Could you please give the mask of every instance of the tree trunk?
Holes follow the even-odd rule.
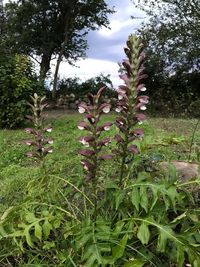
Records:
[[[53,84],[52,97],[54,101],[56,98],[56,93],[58,81],[58,75],[60,64],[62,61],[62,56],[64,52],[63,50],[63,53],[60,52],[58,57],[55,70]]]
[[[65,38],[63,43],[62,44],[61,49],[59,53],[56,65],[55,73],[54,74],[53,86],[52,97],[54,101],[56,97],[56,93],[58,81],[58,75],[60,64],[62,61],[62,57],[64,53],[65,49],[65,47],[68,41],[67,30],[68,23],[67,22],[65,29]]]
[[[44,81],[46,77],[46,75],[50,68],[50,64],[52,52],[46,53],[47,52],[43,53],[42,58],[40,65],[40,81],[41,81],[45,82]]]
[[[68,40],[69,35],[68,37],[70,27],[74,27],[72,26],[74,19],[74,14],[72,14],[72,12],[75,8],[75,6],[78,2],[78,0],[74,1],[71,1],[70,4],[71,4],[69,8],[68,12],[66,15],[65,19],[64,40],[62,44],[61,45],[61,49],[59,53],[56,65],[56,67],[54,75],[53,86],[52,97],[55,101],[56,95],[56,93],[58,81],[58,74],[61,61],[62,63],[62,58],[64,54],[65,50],[65,48],[69,39]]]

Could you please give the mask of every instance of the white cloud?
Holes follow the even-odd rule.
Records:
[[[117,86],[120,82],[119,78],[118,77],[118,71],[119,67],[118,64],[110,61],[94,59],[89,58],[87,59],[78,61],[76,65],[78,67],[73,67],[68,64],[64,62],[61,63],[60,68],[60,79],[70,77],[78,77],[82,80],[84,81],[90,78],[97,76],[102,73],[105,75],[111,75],[111,79],[113,83],[114,86]],[[55,61],[53,61],[51,65],[52,74],[53,73],[55,68]]]
[[[101,28],[98,32],[98,34],[102,35],[106,37],[106,36],[110,36],[116,33],[117,32],[121,31],[122,29],[127,27],[128,26],[132,25],[133,23],[132,19],[126,20],[127,21],[122,21],[114,19],[114,20],[111,21],[109,27],[110,25],[110,29],[105,27]]]

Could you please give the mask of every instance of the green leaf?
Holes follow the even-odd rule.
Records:
[[[5,211],[2,215],[0,219],[2,220],[0,221],[4,221],[10,213],[14,208],[12,205],[11,207],[10,207],[7,209]]]
[[[107,182],[106,180],[105,188],[110,189],[119,189],[119,186],[112,180],[108,180]]]
[[[34,213],[27,213],[25,216],[25,218],[28,223],[32,223],[36,221],[38,219],[36,218]]]
[[[0,237],[3,237],[7,235],[7,234],[3,226],[1,224],[0,227]]]
[[[34,247],[34,245],[31,238],[29,231],[29,230],[28,226],[25,230],[24,234],[26,239],[27,244],[32,248]]]
[[[168,188],[167,193],[168,196],[171,201],[174,208],[175,210],[176,202],[177,191],[175,186],[170,186],[172,187]]]
[[[163,227],[159,229],[159,235],[158,239],[157,248],[160,252],[165,252],[167,241],[170,237],[171,240],[171,236],[174,236],[175,235],[171,228],[167,226],[161,226]]]
[[[140,226],[138,231],[137,236],[142,243],[143,244],[148,244],[150,237],[150,232],[148,227],[146,223],[143,222]]]
[[[124,221],[118,221],[116,224],[116,226],[113,232],[113,234],[117,237],[118,237],[122,230],[125,223]]]
[[[148,195],[148,193],[145,186],[142,186],[140,189],[140,204],[142,208],[146,211],[147,214],[148,211],[148,203],[149,203],[147,195]]]
[[[46,238],[48,238],[50,234],[50,232],[53,228],[51,224],[50,224],[48,220],[45,220],[43,225],[42,226],[43,231],[45,239]]]
[[[125,267],[142,267],[145,263],[145,261],[138,259],[134,259],[132,260],[133,259],[130,260],[122,266]]]
[[[130,194],[132,204],[134,205],[137,211],[139,211],[140,200],[140,196],[138,188],[134,188],[133,186],[132,190],[131,195]]]
[[[79,248],[84,247],[89,240],[92,239],[92,232],[91,232],[87,234],[85,234],[78,239],[77,242],[77,249],[81,249]]]
[[[34,230],[35,237],[37,237],[41,242],[42,236],[42,228],[39,223],[39,222],[34,225],[35,231]]]
[[[127,233],[116,246],[112,248],[112,255],[115,260],[119,259],[123,256],[127,242],[128,238],[128,237]]]
[[[102,260],[99,247],[95,244],[95,245],[94,244],[90,245],[91,246],[85,248],[83,260],[86,260],[86,263],[83,265],[86,267],[101,266],[102,262]],[[98,264],[98,265],[95,264],[99,263]]]
[[[46,250],[48,250],[55,247],[55,242],[53,242],[45,241],[43,247],[42,248]]]
[[[177,250],[177,265],[178,263],[177,267],[182,267],[184,263],[185,259],[184,252],[184,247],[180,245],[178,245]]]
[[[117,192],[116,190],[115,197],[115,205],[116,211],[118,209],[124,198],[124,192],[122,190],[118,190]]]
[[[188,212],[186,210],[185,212],[175,218],[171,223],[176,223],[176,222],[181,220],[186,217],[187,217],[186,213]]]

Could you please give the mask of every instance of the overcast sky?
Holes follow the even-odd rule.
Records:
[[[83,80],[100,75],[98,74],[102,73],[106,75],[110,73],[113,84],[117,86],[120,81],[118,77],[118,71],[119,67],[117,63],[122,61],[125,56],[123,51],[128,35],[136,31],[140,25],[144,20],[144,15],[141,11],[136,8],[131,0],[106,0],[109,6],[114,8],[116,12],[109,16],[110,24],[110,30],[106,28],[102,28],[99,30],[90,32],[87,37],[89,49],[87,51],[87,57],[85,60],[81,60],[76,63],[76,67],[72,67],[63,61],[61,64],[59,74],[60,74],[60,78],[77,76]],[[55,62],[54,60],[51,65],[52,73],[54,72]],[[140,17],[142,19],[131,19],[131,16]],[[3,0],[4,4],[9,0]]]
[[[131,0],[106,0],[110,7],[114,6],[116,11],[117,12],[109,16],[110,22],[110,30],[105,28],[101,28],[100,30],[90,32],[87,38],[89,47],[87,51],[87,59],[78,61],[76,64],[79,68],[69,66],[67,63],[62,63],[60,69],[60,78],[67,77],[72,77],[76,76],[84,80],[88,78],[96,76],[102,73],[106,75],[110,73],[113,84],[116,85],[121,82],[118,77],[118,70],[119,68],[117,63],[122,61],[125,56],[123,51],[128,35],[133,32],[137,30],[139,26],[143,19],[136,20],[131,19],[131,16],[140,17],[144,17],[144,15],[141,11],[136,8]],[[53,65],[52,68],[53,71]]]

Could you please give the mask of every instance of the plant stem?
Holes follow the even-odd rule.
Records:
[[[195,134],[197,130],[198,126],[200,122],[200,120],[199,118],[194,128],[191,140],[189,153],[188,160],[192,159],[191,158],[192,151],[192,147],[194,142]]]

